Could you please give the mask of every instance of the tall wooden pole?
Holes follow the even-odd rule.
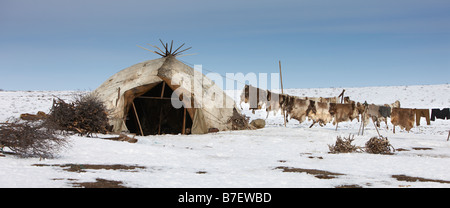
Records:
[[[364,128],[364,124],[365,110],[364,111],[362,115],[361,122],[358,133],[358,136],[360,134],[361,130],[365,129]],[[364,131],[363,130],[361,135],[363,135]]]
[[[280,75],[281,91],[282,95],[284,96],[283,86],[282,77],[281,64],[281,60],[279,60],[279,67]],[[282,108],[284,123],[285,128],[286,126],[286,117],[284,108]]]
[[[364,109],[361,119],[360,131],[359,129],[358,136],[362,128],[362,130],[361,135],[365,135],[364,134],[365,123],[364,125],[365,116],[367,111],[367,107],[368,106],[364,105]]]
[[[378,135],[379,135],[380,138],[381,136],[377,127],[372,117],[372,123],[373,123]]]
[[[186,122],[186,108],[184,108],[183,116],[182,129],[182,133],[183,135],[187,132],[185,132],[186,124],[185,126]]]
[[[158,135],[162,134],[161,133],[161,129],[162,113],[162,102],[159,103],[161,103],[160,110],[159,120],[158,131]],[[162,91],[161,92],[161,96],[160,98],[162,99],[164,94],[165,86],[165,82],[163,81]]]
[[[132,104],[132,108],[133,106],[134,111],[137,121],[141,134],[141,136],[145,136],[144,135],[140,122],[137,112],[134,102],[133,100]]]
[[[345,90],[344,88],[342,92],[338,97],[338,98],[341,97],[341,105],[344,101],[344,94]],[[336,123],[336,127],[335,131],[337,131],[338,127],[338,122]],[[364,131],[364,125],[363,128],[362,135]],[[359,136],[359,131],[358,134]]]

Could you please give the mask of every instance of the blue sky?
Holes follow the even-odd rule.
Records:
[[[189,52],[198,54],[179,58],[189,64],[202,64],[204,68],[221,74],[230,73],[265,73],[278,72],[278,60],[282,60],[284,88],[344,87],[431,84],[446,84],[450,77],[450,0],[379,0],[375,1],[361,0],[231,1],[196,0],[192,1],[84,0],[0,0],[0,89],[9,90],[93,90],[115,73],[134,64],[159,57],[137,47],[136,45],[158,44],[160,38],[167,42],[174,40],[176,45],[183,43],[193,47]]]

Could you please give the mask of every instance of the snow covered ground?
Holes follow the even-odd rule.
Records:
[[[299,124],[293,119],[284,128],[282,115],[270,113],[266,120],[266,128],[258,130],[220,132],[203,135],[183,135],[137,136],[138,143],[131,143],[75,136],[69,136],[70,146],[60,152],[58,158],[41,160],[37,158],[24,159],[9,155],[0,158],[0,187],[72,187],[77,183],[94,182],[98,179],[120,182],[122,186],[131,187],[331,187],[348,186],[371,187],[450,187],[450,142],[446,141],[450,125],[450,120],[437,120],[428,126],[423,118],[419,127],[414,127],[409,133],[398,129],[394,135],[392,131],[392,124],[388,123],[389,131],[383,123],[379,132],[388,139],[394,147],[406,151],[397,151],[392,155],[379,155],[363,153],[329,154],[328,145],[334,144],[337,136],[347,136],[358,132],[359,125],[357,121],[339,124],[338,131],[331,123],[324,127],[315,126],[309,129],[310,122]],[[356,88],[346,88],[345,95],[356,101],[379,104],[392,103],[398,99],[405,108],[437,108],[450,107],[450,84],[440,85],[372,87]],[[10,116],[17,117],[22,113],[49,112],[54,96],[69,100],[74,92],[66,91],[1,91],[0,96],[0,122],[5,122]],[[318,97],[338,96],[342,88],[321,88],[319,89],[288,89],[284,91],[292,95]],[[372,137],[377,135],[372,123],[368,125],[363,136],[355,136],[354,144],[362,146]],[[126,169],[108,169],[90,168],[90,165],[113,165],[115,164],[137,166],[142,168]],[[258,111],[254,114],[244,108],[243,113],[252,118],[266,118],[266,111]],[[398,179],[398,174],[421,180],[412,182]],[[227,93],[239,101],[239,92],[229,91]],[[78,168],[69,172],[65,164],[72,164]],[[290,168],[295,172],[282,172]],[[97,135],[102,138],[108,135]]]

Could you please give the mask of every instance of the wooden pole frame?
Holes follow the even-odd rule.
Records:
[[[358,136],[362,128],[361,136],[362,135],[364,135],[364,131],[365,127],[364,123],[365,119],[365,115],[368,109],[366,105],[364,111],[365,112],[363,112],[361,120],[361,124],[358,132]],[[376,126],[374,118],[371,118],[373,124],[376,130],[379,137],[381,137],[380,133],[379,132],[378,127]]]
[[[361,135],[364,135],[364,131],[365,125],[364,120],[365,122],[365,116],[367,112],[368,108],[368,106],[364,105],[364,109],[361,119],[361,124],[358,132],[358,136],[361,130]]]
[[[178,100],[179,98],[164,97],[164,94],[166,86],[170,87],[172,86],[164,81],[163,80],[163,84],[160,97],[142,96],[136,97],[134,98],[144,99],[165,100],[172,100],[176,99]],[[182,134],[186,134],[186,115],[192,116],[191,117],[192,121],[193,120],[193,116],[195,112],[195,108],[184,108],[183,117],[182,128],[181,132]],[[133,100],[131,103],[136,119],[139,128],[140,134],[140,135],[144,136],[144,135],[141,123]],[[162,113],[163,110],[161,106],[160,111],[160,113],[158,127],[158,135],[162,134],[161,133]],[[194,102],[192,98],[191,100],[191,104],[194,105]],[[191,94],[191,97],[193,97],[193,94]],[[124,123],[125,121],[125,117],[123,121]]]
[[[364,130],[363,132],[364,128],[364,123],[365,117],[366,109],[365,109],[362,115],[361,119],[361,123],[359,128],[358,135],[359,135],[361,131],[362,130],[361,136],[362,134],[363,136]]]

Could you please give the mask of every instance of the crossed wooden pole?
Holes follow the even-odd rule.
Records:
[[[358,133],[359,136],[360,131],[362,136],[364,133],[364,127],[365,129],[364,123],[365,115],[368,109],[368,105],[366,101],[363,105],[365,106],[364,109],[364,111],[361,118],[361,123]],[[380,133],[379,132],[378,127],[376,126],[374,121],[372,117],[372,122],[376,130],[379,137],[381,137]],[[361,130],[362,128],[362,132]]]

